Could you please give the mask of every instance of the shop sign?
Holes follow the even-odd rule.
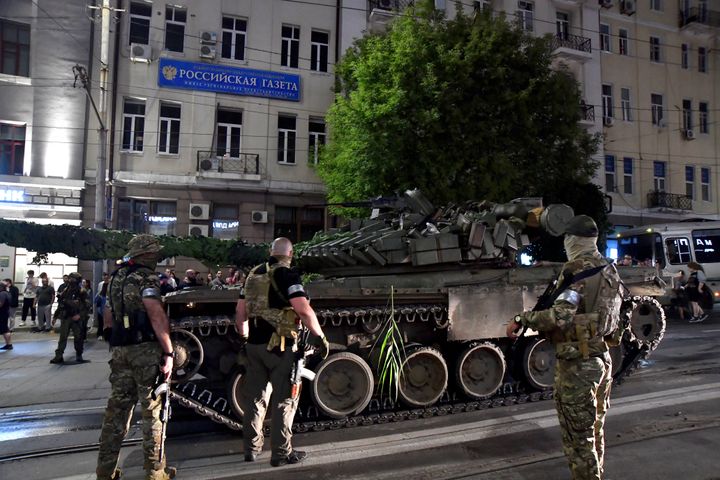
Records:
[[[0,188],[0,202],[18,202],[20,203],[25,202],[25,194],[24,190]]]

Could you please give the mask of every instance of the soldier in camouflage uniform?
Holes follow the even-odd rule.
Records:
[[[603,475],[604,439],[603,427],[608,407],[612,377],[608,343],[616,340],[621,302],[620,279],[614,265],[608,263],[597,250],[598,229],[593,219],[585,215],[573,217],[566,229],[564,242],[568,259],[557,282],[558,287],[571,281],[569,287],[560,292],[552,307],[546,310],[527,312],[517,315],[507,326],[508,337],[515,338],[523,326],[539,331],[555,345],[557,361],[555,369],[554,395],[562,434],[563,447],[574,480],[601,480]]]
[[[111,393],[107,406],[101,432],[98,462],[96,471],[98,480],[118,479],[122,475],[117,465],[121,444],[128,430],[133,410],[139,399],[142,408],[144,465],[147,480],[164,480],[174,477],[175,471],[171,466],[166,468],[165,459],[158,456],[162,440],[160,415],[162,404],[161,398],[153,399],[152,392],[158,378],[168,381],[172,371],[174,354],[169,334],[169,324],[160,299],[160,284],[154,269],[157,263],[161,246],[153,235],[138,235],[129,242],[129,250],[122,265],[112,274],[107,292],[108,299],[104,312],[104,335],[111,347],[110,373]]]
[[[67,288],[62,293],[58,295],[58,307],[56,313],[61,322],[60,335],[57,348],[55,352],[55,357],[49,362],[52,364],[62,364],[64,361],[63,355],[66,347],[70,331],[72,330],[74,338],[74,346],[76,353],[76,361],[83,364],[85,361],[82,356],[83,352],[86,333],[86,322],[88,315],[92,308],[91,302],[87,291],[81,288],[81,282],[82,278],[79,273],[74,272],[69,275],[69,282]]]

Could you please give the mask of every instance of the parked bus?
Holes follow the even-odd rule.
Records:
[[[715,302],[720,301],[720,221],[710,221],[706,222],[683,222],[648,225],[618,232],[614,239],[617,243],[617,258],[621,259],[626,255],[631,255],[635,264],[658,267],[663,275],[673,275],[683,270],[686,276],[690,273],[687,264],[693,260],[703,266],[708,285],[713,292]]]

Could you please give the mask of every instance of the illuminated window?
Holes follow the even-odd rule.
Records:
[[[186,9],[174,6],[166,6],[165,45],[166,50],[177,52],[183,52],[184,46],[184,36],[187,13]]]
[[[296,118],[291,116],[286,116],[280,115],[278,118],[278,162],[284,164],[295,164],[296,128]]]
[[[313,30],[311,33],[311,71],[327,72],[328,68],[329,35],[329,33],[317,31]]]
[[[175,235],[176,213],[177,211],[175,202],[145,200],[133,199],[118,199],[118,229],[130,231],[136,233],[145,233],[155,235]]]
[[[160,107],[160,119],[159,140],[158,149],[159,153],[172,154],[179,154],[179,148],[180,124],[181,112],[181,108],[179,104],[161,102]]]
[[[130,44],[134,43],[148,45],[149,41],[150,24],[152,12],[152,5],[144,2],[131,2],[129,20],[130,24],[129,29],[129,42]]]
[[[223,16],[222,21],[222,58],[238,60],[245,60],[246,35],[247,29],[247,20],[245,19]]]
[[[217,156],[221,157],[227,154],[232,158],[239,158],[241,150],[242,126],[242,111],[225,110],[219,109],[218,112],[217,138],[216,152]]]
[[[0,19],[0,73],[9,75],[29,77],[30,53],[30,26]]]
[[[296,68],[298,68],[299,52],[300,27],[295,26],[283,25],[282,30],[281,61],[281,66]]]
[[[213,205],[212,229],[211,234],[212,237],[225,240],[236,240],[239,236],[239,224],[238,205]]]
[[[319,159],[319,150],[325,143],[326,137],[324,120],[321,118],[315,118],[311,117],[309,121],[309,161],[314,164],[317,164]]]
[[[5,175],[23,175],[23,170],[25,143],[26,125],[20,125],[0,123],[0,174]]]
[[[145,102],[141,100],[131,99],[125,99],[123,110],[123,125],[122,150],[133,152],[143,152],[143,144],[145,113]]]

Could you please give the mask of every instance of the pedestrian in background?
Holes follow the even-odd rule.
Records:
[[[19,305],[19,289],[13,283],[12,279],[8,278],[3,279],[10,297],[10,303],[8,316],[9,318],[8,322],[9,330],[12,332],[15,326],[15,318],[17,309]]]
[[[55,288],[49,284],[49,280],[46,274],[43,278],[41,274],[41,286],[39,286],[36,293],[35,304],[38,316],[37,319],[37,327],[32,327],[31,332],[50,332],[52,328],[53,324],[51,309],[53,304],[55,301]]]
[[[168,283],[172,288],[173,290],[174,291],[178,289],[179,283],[176,276],[175,271],[170,269],[166,269],[165,273],[167,277]]]
[[[108,285],[108,281],[105,280],[99,283],[101,287],[94,299],[95,311],[95,328],[97,328],[97,338],[99,339],[103,338],[102,331],[103,333],[103,313],[106,302]],[[108,276],[109,280],[109,274],[103,274]]]
[[[704,311],[700,305],[705,287],[706,278],[703,266],[696,262],[688,262],[688,268],[690,272],[686,285],[686,292],[693,317],[689,321],[689,323],[699,323],[704,321],[708,316]]]
[[[4,282],[0,282],[0,332],[3,336],[6,344],[0,349],[5,351],[13,349],[11,338],[11,333],[8,325],[8,321],[11,297],[7,291],[7,287]]]
[[[76,363],[83,363],[87,362],[83,358],[84,342],[87,331],[86,327],[86,323],[88,316],[91,311],[91,300],[88,296],[85,290],[81,288],[82,277],[79,273],[74,272],[69,275],[69,281],[68,285],[58,297],[58,307],[59,317],[61,322],[60,331],[60,336],[54,358],[49,362],[52,364],[61,364],[65,362],[63,357],[70,331],[73,331],[74,341],[74,346],[76,353]]]
[[[593,219],[585,215],[579,215],[570,220],[566,229],[564,242],[568,260],[563,266],[555,288],[571,284],[562,291],[553,292],[557,297],[550,309],[520,313],[508,325],[506,331],[508,337],[517,339],[517,333],[523,326],[544,333],[546,338],[554,344],[557,361],[555,367],[554,394],[562,436],[563,447],[574,480],[602,480],[604,472],[604,423],[608,408],[612,378],[612,368],[608,341],[619,342],[619,316],[622,299],[620,278],[614,265],[608,264],[597,249],[598,228]]]
[[[28,312],[30,312],[31,318],[31,324],[35,327],[36,321],[35,297],[37,289],[39,285],[38,279],[34,275],[34,270],[28,270],[23,293],[23,304],[22,308],[21,321],[19,322],[19,326],[24,326],[27,318]]]

